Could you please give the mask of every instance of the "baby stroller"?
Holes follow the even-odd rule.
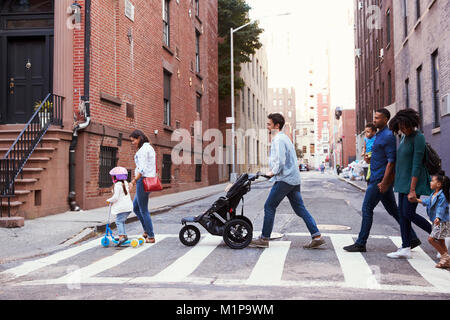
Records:
[[[233,249],[242,249],[248,246],[252,240],[253,232],[252,222],[248,218],[244,216],[244,211],[243,204],[240,216],[237,214],[236,209],[242,199],[244,202],[244,195],[248,193],[251,189],[251,183],[261,176],[270,178],[259,173],[254,175],[242,174],[232,186],[228,189],[225,197],[221,197],[204,213],[195,217],[186,217],[180,221],[184,225],[180,231],[179,238],[182,243],[187,246],[194,246],[200,241],[200,230],[195,226],[187,223],[198,223],[204,227],[211,235],[222,236],[227,246]]]

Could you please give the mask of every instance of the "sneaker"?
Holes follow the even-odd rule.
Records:
[[[421,245],[422,244],[420,240],[418,239],[414,239],[412,240],[411,241],[411,250]]]
[[[411,253],[411,249],[409,248],[400,248],[395,252],[394,252],[387,254],[388,257],[394,259],[410,259],[412,258]]]
[[[320,239],[312,239],[312,241],[308,244],[303,246],[303,248],[308,249],[315,249],[326,243],[324,239],[323,241],[323,238],[318,238]]]
[[[366,247],[364,245],[360,245],[356,243],[352,244],[354,245],[350,245],[343,248],[345,250],[349,252],[366,252]]]
[[[256,248],[268,248],[269,246],[269,241],[260,237],[256,239],[253,239],[249,245],[249,247]]]

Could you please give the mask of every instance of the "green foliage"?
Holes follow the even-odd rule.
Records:
[[[231,49],[230,40],[230,28],[235,29],[250,22],[248,17],[248,13],[251,8],[244,0],[218,0],[219,14],[219,46],[219,98],[222,99],[231,95],[231,77],[230,73],[231,69],[231,60],[230,53]],[[234,40],[234,66],[235,74],[241,72],[241,63],[251,62],[250,56],[256,52],[262,45],[259,40],[259,36],[264,30],[259,27],[257,21],[234,33],[233,42]],[[235,76],[235,93],[244,87],[244,82],[241,77]]]

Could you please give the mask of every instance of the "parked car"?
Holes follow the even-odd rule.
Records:
[[[309,171],[309,166],[305,164],[301,164],[299,167],[300,171]]]

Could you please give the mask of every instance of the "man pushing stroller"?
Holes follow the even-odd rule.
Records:
[[[312,241],[303,248],[310,249],[318,248],[326,243],[323,239],[314,219],[305,207],[300,191],[300,185],[301,181],[297,161],[296,153],[293,145],[289,138],[281,131],[284,127],[285,121],[284,117],[279,113],[275,113],[268,116],[267,128],[272,136],[269,163],[271,171],[266,175],[272,177],[271,181],[275,182],[265,203],[264,208],[264,219],[262,233],[259,238],[252,240],[250,247],[256,247],[265,248],[269,247],[269,240],[273,228],[276,209],[283,199],[287,196],[295,213],[304,220],[308,229],[311,234]]]

